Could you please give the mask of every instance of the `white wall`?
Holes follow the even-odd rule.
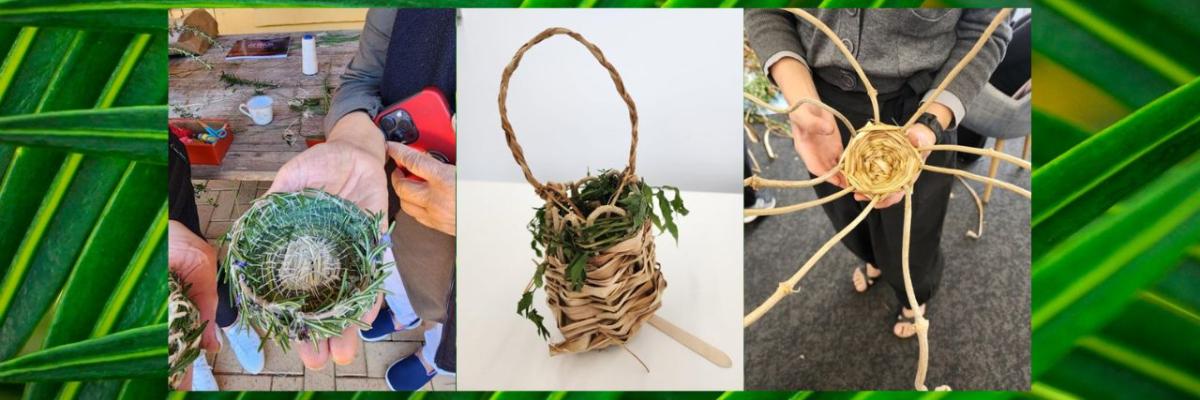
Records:
[[[638,108],[640,140],[637,173],[653,185],[675,185],[687,190],[740,192],[743,156],[741,119],[742,10],[540,10],[464,9],[458,35],[458,94],[459,178],[473,180],[525,182],[505,143],[496,103],[501,72],[519,46],[547,27],[560,26],[575,30],[598,46],[618,70]],[[563,35],[546,40],[527,52],[509,85],[508,114],[535,176],[542,181],[568,181],[583,177],[589,169],[625,167],[630,139],[628,114],[605,71],[581,45]]]

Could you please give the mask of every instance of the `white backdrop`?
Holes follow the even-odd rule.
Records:
[[[546,27],[560,26],[575,30],[599,47],[618,70],[638,108],[640,140],[637,171],[650,185],[675,185],[687,190],[741,192],[743,154],[741,119],[742,51],[741,10],[538,10],[464,9],[458,36],[458,91],[459,177],[468,180],[525,182],[504,141],[496,102],[501,72],[521,45]],[[535,176],[542,182],[576,180],[590,170],[625,167],[630,139],[628,115],[606,72],[582,46],[564,35],[548,39],[527,52],[510,83],[508,103],[509,117]]]

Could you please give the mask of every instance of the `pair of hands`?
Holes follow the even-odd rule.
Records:
[[[424,225],[450,235],[455,235],[456,196],[455,192],[456,168],[406,146],[385,141],[382,133],[366,113],[354,112],[341,118],[328,135],[327,141],[300,154],[285,164],[279,171],[268,193],[297,191],[306,188],[319,188],[350,201],[370,213],[386,213],[388,206],[387,178],[391,180],[400,200],[402,210]],[[336,364],[346,365],[352,362],[361,344],[357,326],[351,325],[340,336],[317,342],[294,342],[293,346],[308,369],[321,369],[331,357]],[[421,183],[408,179],[398,170],[389,177],[383,169],[388,156],[410,173],[425,180]],[[363,316],[362,321],[374,321],[384,300],[381,294],[372,308]],[[384,232],[387,226],[381,226],[379,231]]]
[[[844,149],[834,115],[811,104],[804,104],[788,115],[795,146],[809,171],[816,176],[823,176],[836,166]],[[911,144],[918,148],[935,144],[936,136],[930,128],[922,124],[914,124],[906,133]],[[881,200],[875,207],[882,209],[896,204],[903,199],[903,192],[896,192]],[[827,181],[838,187],[845,188],[848,184],[844,176],[838,172]],[[868,201],[869,197],[855,192],[854,199],[860,201]],[[922,151],[921,155],[923,159],[928,157],[930,151]],[[930,108],[940,106],[936,104]]]
[[[366,211],[373,213],[386,213],[388,204],[387,179],[391,179],[400,199],[402,209],[420,223],[450,235],[455,235],[455,183],[456,169],[423,153],[400,144],[384,142],[382,134],[366,113],[354,112],[340,119],[328,136],[327,142],[301,153],[282,167],[268,192],[287,192],[310,188],[319,188],[353,202]],[[211,353],[220,350],[215,321],[217,302],[217,254],[214,248],[178,221],[169,221],[169,268],[192,286],[186,295],[198,306],[201,317],[208,322],[200,346]],[[356,326],[350,326],[340,336],[313,344],[309,342],[293,344],[305,366],[311,369],[321,369],[330,358],[342,365],[351,363],[361,345]],[[425,181],[419,182],[407,179],[398,171],[389,178],[384,169],[386,157],[390,157],[399,165]],[[362,316],[364,321],[374,321],[384,299],[380,295],[372,309]],[[190,370],[181,387],[190,387]],[[381,234],[387,226],[380,226]]]

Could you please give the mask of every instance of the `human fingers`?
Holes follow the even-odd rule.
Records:
[[[361,328],[356,325],[351,325],[346,327],[340,336],[329,339],[330,354],[333,361],[336,365],[347,365],[353,362],[356,356],[358,349],[361,348],[361,339],[358,333]],[[362,315],[361,321],[369,323],[375,321],[383,302],[384,295],[380,294],[370,309]]]
[[[936,142],[936,136],[932,130],[923,124],[916,124],[909,128],[909,129],[906,133],[911,144],[916,148],[920,148],[934,145]],[[929,155],[929,151],[922,151],[921,153],[922,157],[926,157]]]
[[[340,336],[328,339],[331,357],[333,361],[336,365],[348,365],[354,361],[358,348],[361,347],[361,339],[358,334],[359,329],[356,325],[352,325],[345,328]]]
[[[327,340],[321,340],[314,343],[310,341],[306,341],[292,340],[292,347],[297,353],[305,367],[311,370],[319,370],[323,369],[330,356],[329,344]]]
[[[425,153],[399,143],[391,142],[387,142],[387,154],[400,166],[402,166],[411,173],[427,181],[436,182],[440,184],[444,183],[453,173],[447,173],[448,165],[432,157]]]
[[[402,202],[415,203],[425,207],[428,205],[430,196],[430,188],[428,182],[415,181],[405,178],[398,169],[390,178],[396,191],[397,196]]]
[[[874,208],[880,209],[887,208],[900,202],[903,198],[903,192],[896,192],[889,195],[879,202]]]

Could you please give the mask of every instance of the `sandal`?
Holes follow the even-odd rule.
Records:
[[[852,279],[855,291],[859,293],[864,293],[874,285],[876,280],[882,275],[882,270],[874,269],[869,263],[855,268],[852,274]],[[871,276],[871,269],[878,271],[876,275]]]

